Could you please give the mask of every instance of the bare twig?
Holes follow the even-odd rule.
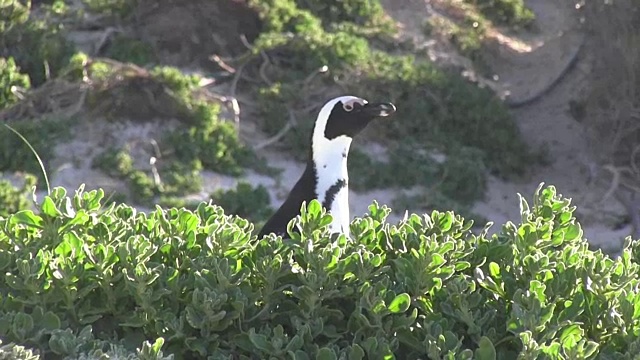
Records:
[[[241,42],[248,50],[253,51],[254,51],[254,48],[249,42],[245,35],[246,34],[240,34],[240,36],[239,37]]]
[[[640,201],[638,198],[638,193],[630,191],[619,191],[616,193],[616,197],[625,208],[629,216],[632,229],[631,235],[633,239],[640,239]]]
[[[101,36],[100,39],[94,49],[93,54],[94,55],[95,55],[99,54],[102,49],[114,33],[120,33],[123,31],[122,30],[114,28],[115,27],[109,27],[104,30],[104,31]]]
[[[264,82],[270,86],[274,84],[273,83],[268,77],[266,74],[266,67],[271,64],[270,63],[269,58],[265,56],[263,56],[263,61],[259,68],[259,74],[261,78]]]
[[[640,144],[636,145],[632,151],[631,156],[630,162],[631,166],[637,177],[640,177],[640,167],[637,160],[638,156],[640,153]]]
[[[224,61],[218,56],[218,55],[214,54],[209,57],[209,59],[216,63],[219,67],[232,74],[236,74],[236,69],[229,65]]]
[[[149,162],[151,169],[152,174],[154,181],[154,183],[158,188],[161,192],[164,191],[163,183],[156,165],[157,159],[157,158],[153,156],[149,158]]]
[[[254,150],[260,150],[277,142],[283,137],[287,134],[290,129],[297,125],[297,120],[295,116],[294,111],[290,109],[288,109],[289,116],[289,120],[281,130],[277,134],[261,143],[253,147]]]
[[[602,167],[604,169],[608,171],[612,174],[613,178],[608,189],[605,193],[599,203],[603,203],[609,199],[613,195],[614,195],[620,186],[620,171],[614,166],[609,164]]]
[[[49,64],[47,60],[44,60],[43,67],[44,65],[45,76],[45,80],[47,81],[51,80],[50,68]]]
[[[244,68],[246,64],[241,64],[238,68],[232,80],[229,91],[232,97],[236,98],[237,83],[238,85],[239,80],[242,75]]]
[[[154,150],[154,154],[156,158],[162,158],[162,154],[158,143],[155,139],[151,138],[149,141],[152,146],[153,150]]]

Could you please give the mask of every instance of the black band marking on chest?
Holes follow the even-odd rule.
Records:
[[[323,204],[323,208],[324,207],[328,210],[330,210],[332,204],[338,192],[347,185],[345,180],[344,179],[340,179],[327,190]]]

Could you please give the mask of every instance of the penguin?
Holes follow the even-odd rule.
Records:
[[[395,113],[396,109],[395,105],[389,102],[371,103],[362,98],[354,96],[340,96],[326,102],[318,113],[311,136],[311,141],[308,158],[304,172],[293,187],[288,196],[279,208],[265,224],[258,234],[258,239],[272,233],[283,237],[287,237],[287,226],[290,220],[298,216],[303,202],[309,203],[313,199],[317,199],[332,216],[333,220],[329,227],[331,233],[343,233],[348,236],[350,222],[348,192],[348,178],[347,164],[348,154],[353,138],[366,128],[369,123],[377,118],[387,117]]]

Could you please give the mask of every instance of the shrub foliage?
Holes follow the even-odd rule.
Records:
[[[615,260],[599,251],[591,251],[573,214],[575,208],[552,187],[538,188],[531,205],[521,198],[522,222],[505,224],[496,236],[470,232],[471,223],[449,211],[412,216],[397,225],[384,222],[390,210],[372,203],[369,215],[351,222],[351,239],[328,234],[329,217],[315,200],[302,208],[302,215],[290,223],[291,240],[271,236],[259,240],[252,235],[253,225],[239,217],[225,215],[220,207],[202,202],[195,211],[171,208],[141,214],[124,204],[101,208],[102,191],[79,191],[69,196],[60,187],[40,201],[35,212],[25,209],[0,220],[0,268],[6,275],[0,279],[0,337],[4,343],[19,344],[47,358],[103,358],[107,353],[146,359],[174,358],[181,359],[445,359],[633,359],[640,349],[640,307],[639,280],[640,242],[628,240],[621,257]],[[0,351],[23,351],[13,345]]]
[[[55,77],[66,64],[73,53],[74,47],[65,37],[64,25],[55,18],[55,13],[45,6],[44,11],[37,18],[31,11],[31,1],[11,0],[3,0],[0,4],[0,57],[13,58],[20,69],[25,73],[29,75],[30,83],[35,86],[42,85],[49,77]]]
[[[0,216],[4,217],[22,210],[28,209],[30,204],[28,200],[28,196],[37,182],[37,178],[31,174],[27,174],[24,178],[24,182],[21,187],[16,187],[8,180],[0,180]]]
[[[17,67],[13,58],[4,59],[0,57],[0,110],[1,110],[17,102],[19,99],[16,93],[20,89],[28,89],[30,86],[29,77],[26,75],[21,73],[19,68]]]

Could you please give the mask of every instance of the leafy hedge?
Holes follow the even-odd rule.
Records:
[[[252,224],[242,218],[226,216],[220,207],[203,203],[195,210],[158,208],[147,215],[123,204],[101,208],[102,191],[78,191],[70,197],[59,187],[39,203],[37,212],[21,211],[0,220],[0,268],[6,275],[0,279],[0,337],[5,345],[0,348],[0,358],[14,351],[15,358],[27,359],[30,352],[10,344],[19,344],[48,358],[91,359],[114,357],[149,359],[474,359],[633,359],[640,350],[640,242],[628,239],[621,257],[614,260],[599,251],[591,251],[573,214],[575,208],[551,186],[537,189],[532,205],[521,199],[522,223],[506,223],[495,237],[470,232],[472,224],[449,211],[413,216],[396,225],[384,222],[390,209],[373,203],[369,215],[352,221],[352,239],[328,235],[325,225],[331,220],[315,201],[302,208],[302,216],[289,225],[301,231],[290,240],[273,237],[255,239]]]

